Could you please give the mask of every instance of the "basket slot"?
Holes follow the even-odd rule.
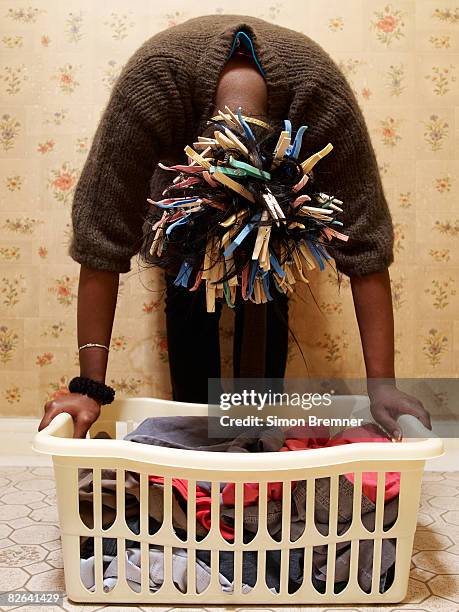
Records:
[[[324,536],[328,536],[330,531],[330,511],[329,509],[325,516],[324,513],[318,514],[316,506],[316,498],[320,502],[320,506],[330,508],[330,487],[331,477],[323,477],[315,480],[315,492],[312,510],[314,518],[313,522],[317,530]],[[319,497],[320,488],[325,480],[328,480],[328,486],[324,487]],[[320,523],[320,531],[318,527]],[[308,504],[310,501],[308,498]]]
[[[360,515],[361,513],[362,524],[363,522],[363,517],[365,513],[365,506],[367,502],[367,498],[364,491],[365,483],[366,480],[376,481],[379,485],[378,479],[380,472],[363,472],[361,475],[362,479],[362,483],[361,487],[362,491],[361,496],[361,504],[360,506],[361,510]],[[373,533],[375,532],[377,523],[375,513],[375,520],[370,522],[363,526],[367,531]]]
[[[397,497],[397,506],[394,512],[394,521],[385,525],[383,523],[382,527],[382,530],[385,534],[390,530],[397,520],[398,516],[399,508],[399,500]],[[389,483],[388,480],[390,478],[390,474],[389,473],[385,473],[385,490]],[[397,472],[399,473],[396,473],[400,483],[401,485],[401,478],[402,472]],[[384,506],[384,515],[386,510]]]
[[[338,583],[336,580],[336,574],[335,574],[331,583],[331,589],[327,589],[327,594],[331,594],[331,595],[340,593],[348,586],[350,578],[350,565],[349,567],[349,572],[345,579],[341,579]],[[351,542],[347,541],[342,543],[343,546],[350,548],[350,553],[352,556],[352,549]],[[336,560],[338,552],[336,545],[335,545],[333,553],[333,557],[335,560],[335,569],[336,567]]]
[[[328,567],[329,555],[329,547],[327,543],[322,545],[312,547],[312,555],[311,564],[309,568],[309,572],[314,590],[320,593],[324,593],[326,586],[326,582],[318,580],[316,576],[316,568],[313,562],[314,558],[317,564],[317,559],[320,558],[320,567]]]
[[[92,494],[91,499],[83,499],[83,495],[80,492],[80,486],[86,490],[86,484],[82,485],[86,481],[90,481],[93,487],[94,476],[92,469],[82,468],[77,468],[72,471],[72,477],[78,479],[73,484],[66,479],[67,486],[73,495],[79,495],[77,500],[79,516],[83,524],[90,529],[94,529],[94,498]]]
[[[396,573],[395,574],[397,560],[399,552],[398,542],[396,538],[391,538],[389,541],[393,544],[395,551],[395,564],[390,567],[387,573],[384,584],[381,584],[379,590],[380,593],[387,592],[392,585],[393,585]],[[409,556],[411,559],[411,544],[409,547]]]
[[[360,569],[363,565],[366,569],[367,573],[371,575],[373,574],[374,555],[374,539],[365,539],[363,540],[359,540],[359,547],[358,560],[359,567]],[[366,587],[362,582],[362,577],[360,571],[358,574],[358,583],[361,590],[366,593],[370,593],[372,590],[372,583]],[[367,558],[364,559],[364,548],[368,548],[367,554]],[[374,574],[372,577],[372,581],[375,579]]]

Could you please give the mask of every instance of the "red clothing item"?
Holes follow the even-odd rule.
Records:
[[[369,424],[361,427],[356,427],[335,435],[330,441],[327,446],[335,446],[358,442],[372,442],[393,443],[377,425]],[[384,500],[388,501],[399,495],[400,485],[400,472],[385,472],[385,489]],[[362,491],[364,495],[372,501],[376,503],[377,485],[377,473],[373,472],[362,472]],[[349,473],[344,475],[350,482],[354,483],[354,473]]]
[[[196,519],[208,530],[210,530],[211,524],[211,497],[198,485],[196,485]],[[188,498],[188,481],[177,478],[172,478],[172,486],[186,501]],[[220,520],[220,531],[223,537],[228,540],[234,540],[234,528]],[[160,476],[149,475],[149,481],[157,483],[164,484],[164,478]]]
[[[359,442],[392,442],[377,425],[369,424],[364,426],[351,428],[330,438],[328,427],[295,427],[287,430],[284,446],[280,448],[279,452],[315,449],[330,447]],[[400,472],[386,472],[384,501],[388,501],[399,495],[400,483]],[[362,474],[362,493],[372,501],[376,503],[377,483],[377,473],[366,472]],[[258,483],[244,483],[244,506],[257,503],[259,490]],[[235,505],[235,487],[233,483],[228,483],[223,490],[222,495],[223,504]],[[268,483],[268,500],[282,500],[282,483]],[[354,483],[354,473],[349,473],[344,475],[350,482]],[[297,483],[292,480],[292,490]],[[287,437],[293,435],[297,437]]]

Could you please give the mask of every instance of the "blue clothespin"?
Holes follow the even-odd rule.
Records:
[[[192,266],[188,262],[184,261],[182,264],[180,269],[173,283],[176,286],[180,286],[187,287],[190,275],[192,270]]]
[[[160,208],[167,209],[181,206],[183,204],[195,202],[200,198],[196,197],[194,198],[190,198],[170,203],[171,204],[162,204],[158,202],[154,204]]]
[[[320,253],[312,242],[313,241],[307,240],[307,244],[312,254],[318,263],[319,265],[320,270],[324,270],[325,266]]]
[[[187,213],[182,217],[180,218],[169,226],[166,231],[166,235],[169,235],[174,228],[185,223],[188,221],[188,216],[192,213]]]
[[[240,106],[237,111],[238,118],[242,126],[246,135],[250,140],[255,141],[255,138],[253,133],[249,125],[242,116],[241,110]]]
[[[256,226],[256,222],[260,220],[261,216],[261,212],[255,214],[251,217],[250,222],[246,224],[239,234],[236,237],[226,248],[224,254],[226,257],[232,254],[234,251],[242,242],[252,230]]]
[[[287,131],[290,138],[291,138],[292,134],[292,124],[290,120],[286,119],[285,121],[284,119],[284,131]]]
[[[235,51],[236,47],[242,44],[249,48],[251,52],[253,58],[262,75],[265,76],[265,72],[258,59],[255,50],[252,40],[245,32],[241,30],[236,35],[234,39],[233,44],[229,56],[231,57]]]
[[[281,267],[274,253],[270,250],[270,262],[277,274],[282,278],[285,276],[285,272]]]
[[[287,150],[285,154],[297,159],[301,149],[303,136],[305,132],[308,128],[308,126],[301,126],[297,132],[295,138],[294,143]]]
[[[332,258],[325,250],[320,243],[315,243],[315,247],[326,260],[331,260]]]
[[[273,301],[273,299],[270,293],[269,288],[269,278],[270,276],[268,271],[265,271],[262,275],[262,281],[265,294],[268,300],[269,301]]]

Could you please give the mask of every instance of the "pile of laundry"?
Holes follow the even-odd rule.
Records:
[[[285,452],[320,448],[365,441],[392,442],[374,423],[349,429],[332,437],[325,427],[297,427],[286,430],[275,427],[246,431],[234,438],[216,438],[208,436],[208,417],[193,416],[149,417],[123,439],[131,442],[207,452]],[[133,590],[139,593],[141,582],[140,559],[140,542],[134,538],[140,533],[140,478],[138,473],[125,471],[125,517],[133,538],[125,541],[126,580]],[[290,538],[293,542],[299,539],[305,530],[307,499],[307,481],[292,481],[291,499]],[[172,478],[172,524],[178,538],[186,540],[188,480]],[[353,473],[339,476],[337,534],[344,534],[350,527],[353,515]],[[234,540],[235,484],[222,482],[220,486],[219,528],[223,537],[230,542]],[[317,530],[324,535],[329,534],[330,494],[330,478],[324,477],[315,480],[314,499],[314,519]],[[209,531],[211,523],[211,482],[196,481],[196,540],[202,540]],[[249,543],[258,531],[258,483],[245,483],[243,503],[243,541]],[[163,520],[164,486],[162,476],[149,475],[148,505],[149,533],[153,534],[161,527]],[[267,529],[274,540],[279,541],[282,535],[282,483],[274,482],[267,486]],[[105,529],[116,519],[116,470],[104,469],[101,476],[102,524]],[[361,523],[371,532],[375,527],[375,518],[377,482],[375,473],[362,473]],[[399,472],[387,472],[385,480],[383,523],[385,531],[394,524],[397,517],[400,476]],[[93,527],[93,474],[91,469],[79,469],[80,517],[89,528]],[[103,538],[103,587],[107,592],[116,584],[118,563],[116,538]],[[359,541],[358,582],[363,591],[371,590],[374,543],[370,538]],[[336,545],[335,576],[335,593],[344,589],[349,579],[351,541],[342,541]],[[380,592],[384,592],[392,584],[395,558],[395,539],[385,538],[382,543],[380,575]],[[93,538],[81,537],[81,579],[86,588],[91,591],[95,590]],[[327,545],[313,547],[311,580],[318,591],[325,592],[327,573]],[[157,591],[164,582],[164,551],[162,546],[149,544],[150,591]],[[289,593],[295,592],[303,583],[305,547],[289,549]],[[172,577],[176,587],[184,593],[187,589],[187,549],[174,546],[172,557]],[[265,583],[273,593],[279,593],[281,550],[267,550]],[[196,555],[196,591],[201,592],[210,584],[211,570],[210,550],[197,550]],[[219,551],[219,577],[222,590],[229,593],[233,590],[234,572],[233,551]],[[257,582],[257,551],[248,550],[243,553],[242,592],[248,592]]]

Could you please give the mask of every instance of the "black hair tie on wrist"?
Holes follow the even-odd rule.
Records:
[[[78,393],[85,394],[102,404],[108,404],[113,402],[115,395],[115,390],[111,387],[99,381],[97,381],[87,377],[75,376],[70,382],[68,386],[69,391],[73,393]]]

